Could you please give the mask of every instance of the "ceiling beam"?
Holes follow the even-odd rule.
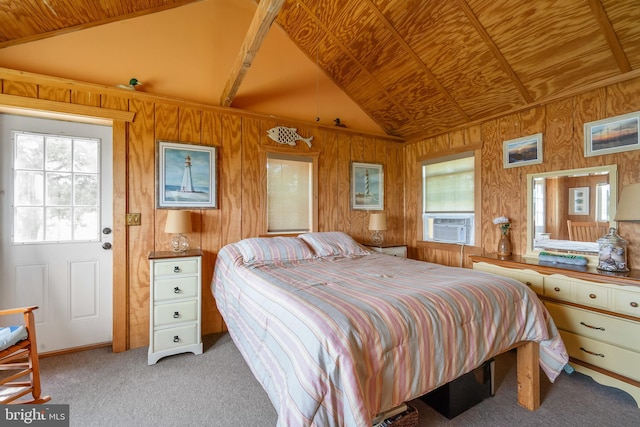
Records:
[[[258,6],[230,74],[222,94],[220,102],[221,106],[227,107],[231,105],[243,80],[270,28],[283,5],[286,0],[260,0]]]
[[[468,4],[466,0],[458,0],[458,4],[460,8],[464,13],[476,30],[478,34],[483,40],[500,64],[502,68],[507,74],[522,97],[527,103],[532,103],[534,100],[500,50],[479,20],[474,12]]]
[[[624,73],[630,72],[632,69],[628,59],[624,51],[600,0],[589,0],[588,2],[595,16],[595,18],[604,36],[621,71]]]

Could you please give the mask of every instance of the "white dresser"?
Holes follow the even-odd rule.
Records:
[[[551,266],[532,261],[527,263],[521,257],[513,257],[509,260],[502,260],[495,257],[473,255],[472,260],[474,269],[514,278],[526,284],[536,292],[547,308],[560,332],[571,359],[570,364],[578,371],[590,376],[599,383],[621,389],[629,393],[640,407],[640,278],[634,270],[627,276],[610,275],[598,272],[595,268],[568,266],[564,269],[562,263]]]
[[[150,267],[150,340],[148,354],[148,365],[155,364],[161,357],[187,352],[201,354],[203,350],[201,335],[201,266],[202,254],[201,250],[190,250],[182,253],[176,253],[167,251],[159,252],[153,252],[149,255]]]
[[[388,255],[402,257],[407,258],[407,247],[403,245],[385,246],[381,246],[365,245],[370,249]]]

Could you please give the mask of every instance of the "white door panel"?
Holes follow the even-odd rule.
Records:
[[[99,239],[91,241],[28,243],[14,243],[12,236],[14,210],[13,203],[16,198],[13,192],[13,131],[17,131],[100,139],[100,230],[112,227],[112,131],[110,127],[0,114],[0,308],[34,305],[39,305],[36,315],[39,351],[45,352],[112,341],[112,253],[110,249],[103,249],[103,243],[112,243],[112,234],[99,233]]]

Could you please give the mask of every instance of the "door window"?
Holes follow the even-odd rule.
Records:
[[[14,171],[13,206],[13,243],[23,243],[100,241],[100,139],[21,132],[13,131],[14,146],[13,167]]]

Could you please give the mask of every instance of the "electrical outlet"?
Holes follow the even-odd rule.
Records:
[[[126,225],[129,226],[137,226],[141,225],[141,214],[139,213],[130,213],[126,214]]]

